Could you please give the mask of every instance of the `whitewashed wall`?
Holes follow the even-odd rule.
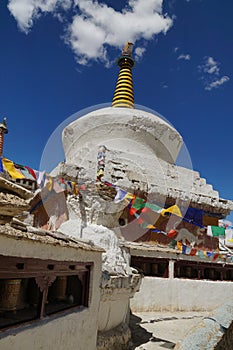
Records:
[[[0,235],[0,248],[1,254],[6,255],[41,258],[42,259],[52,259],[66,261],[93,262],[94,266],[91,277],[90,296],[90,303],[89,307],[83,310],[74,312],[61,317],[51,317],[50,319],[36,322],[30,325],[19,327],[0,334],[0,349],[9,350],[71,350],[75,349],[82,350],[96,350],[98,313],[100,298],[100,293],[99,286],[101,274],[101,252],[97,251],[88,250],[69,247],[62,247],[58,245],[44,244],[35,241],[19,240]]]
[[[210,310],[214,309],[228,300],[232,300],[233,294],[233,282],[198,280],[171,278],[144,277],[141,284],[140,290],[131,300],[130,305],[133,312],[155,311],[166,310],[171,311]]]

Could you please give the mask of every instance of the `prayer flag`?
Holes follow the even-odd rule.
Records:
[[[30,173],[35,180],[36,180],[36,175],[34,170],[27,166],[24,167],[30,172]]]
[[[114,199],[114,203],[118,203],[122,201],[126,197],[127,193],[127,191],[125,191],[119,188],[116,188],[117,192],[117,193]]]
[[[167,236],[170,238],[175,238],[176,237],[178,232],[176,230],[172,229],[167,233]]]
[[[225,236],[225,229],[224,227],[214,226],[208,226],[207,229],[207,235],[212,237],[216,237]]]
[[[62,188],[60,181],[59,183],[59,180],[54,180],[53,186],[53,190],[57,193],[59,193],[64,192],[63,186]]]
[[[182,251],[182,243],[181,242],[177,242],[177,247],[179,251]]]
[[[169,215],[167,214],[172,214],[177,216],[182,217],[182,214],[178,206],[176,205],[174,205],[166,209],[164,209],[161,211],[161,215],[164,216]]]
[[[46,177],[45,171],[35,171],[37,170],[34,171],[36,176],[36,180],[39,186],[40,185],[42,187],[44,187],[44,185]]]
[[[125,200],[127,200],[125,201],[129,204],[135,196],[132,194],[128,192],[127,193],[124,199]]]
[[[196,255],[197,249],[193,248],[192,248],[189,254],[189,255],[194,256]]]
[[[3,171],[3,169],[2,158],[0,156],[0,173],[4,172]]]
[[[154,229],[156,227],[150,224],[148,224],[146,228],[150,229]]]
[[[145,207],[145,203],[146,204],[144,199],[137,197],[136,197],[133,202],[132,207],[133,208],[137,210],[137,211]]]
[[[203,252],[204,251],[198,250],[198,256],[201,258],[205,258],[205,256]]]
[[[78,195],[79,189],[78,191],[78,187],[76,183],[76,182],[71,181],[73,182],[71,182],[73,189],[73,193],[74,195]]]
[[[146,202],[145,205],[145,207],[151,209],[153,211],[157,212],[161,212],[162,208],[157,205],[152,203]]]
[[[25,178],[25,176],[21,174],[21,173],[17,171],[15,167],[13,162],[12,161],[5,158],[2,158],[2,162],[5,169],[9,174],[12,178],[13,179],[20,179]]]
[[[189,207],[186,212],[184,216],[183,220],[188,222],[194,225],[201,227],[203,227],[203,210]]]
[[[21,167],[20,170],[21,173],[23,173],[21,174],[25,176],[25,178],[33,180],[35,180],[35,179],[26,167],[25,168]]]
[[[215,253],[213,257],[213,261],[216,261],[219,256],[219,253]]]
[[[53,178],[50,176],[47,180],[45,187],[51,192],[53,188]]]
[[[186,250],[187,246],[183,244],[182,245],[182,254],[186,254]]]

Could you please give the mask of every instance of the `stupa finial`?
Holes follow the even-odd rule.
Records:
[[[132,56],[133,43],[127,42],[122,52],[121,56],[117,59],[117,64],[120,68],[120,70],[115,90],[114,95],[112,102],[112,107],[119,107],[134,108],[134,95],[133,88],[132,69],[133,65],[134,67],[135,62]]]

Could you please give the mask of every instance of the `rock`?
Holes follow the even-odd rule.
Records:
[[[124,250],[120,245],[120,242],[114,231],[111,230],[101,225],[94,225],[90,224],[83,228],[80,218],[75,220],[71,220],[64,222],[60,227],[58,231],[63,233],[76,238],[76,239],[81,238],[87,239],[93,241],[97,246],[102,247],[105,251],[102,255],[103,266],[102,269],[106,271],[111,274],[117,273],[116,274],[124,275],[131,274],[131,270],[129,262],[129,255],[126,254]]]

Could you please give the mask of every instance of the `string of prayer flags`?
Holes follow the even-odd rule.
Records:
[[[207,226],[207,235],[211,237],[216,237],[225,236],[225,229],[224,227],[214,226]]]
[[[175,215],[179,217],[182,217],[183,216],[178,206],[176,205],[174,205],[166,209],[164,209],[161,211],[161,215],[164,216],[168,215],[170,214]]]

